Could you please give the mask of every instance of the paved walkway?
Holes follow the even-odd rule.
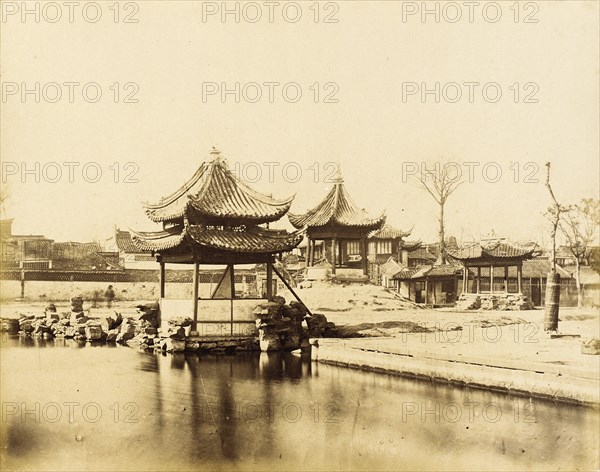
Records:
[[[370,370],[378,370],[401,375],[414,376],[518,394],[551,398],[557,400],[600,405],[600,356],[581,354],[582,339],[573,337],[551,338],[540,330],[536,323],[485,328],[464,326],[462,330],[431,333],[404,334],[394,337],[339,339],[316,339],[317,347],[312,349],[312,358],[316,361],[334,363]]]

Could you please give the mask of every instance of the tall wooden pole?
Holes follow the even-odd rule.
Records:
[[[229,264],[230,282],[231,297],[230,306],[230,334],[233,335],[234,310],[235,288],[234,264]]]
[[[165,262],[164,262],[161,257],[160,263],[159,278],[159,289],[160,299],[165,298]]]
[[[274,272],[283,283],[290,292],[296,299],[296,300],[304,305],[308,313],[308,314],[312,316],[313,314],[308,307],[304,303],[291,286],[283,276],[277,269],[276,267],[272,267],[272,268]]]
[[[520,262],[517,267],[517,277],[518,293],[521,294],[522,294],[522,262]]]
[[[194,263],[193,280],[193,316],[192,331],[197,331],[198,307],[198,288],[199,268],[199,264],[196,260]]]
[[[361,241],[362,250],[363,258],[362,262],[363,270],[363,275],[368,275],[368,269],[367,248],[367,244],[366,237],[363,237]]]
[[[336,271],[337,257],[337,241],[335,237],[332,240],[332,272],[335,276]]]
[[[477,267],[477,279],[476,286],[477,294],[480,294],[481,290],[481,266]]]
[[[490,294],[494,292],[494,268],[493,263],[490,267]]]
[[[267,297],[270,301],[271,300],[273,296],[273,267],[271,258],[269,256],[269,261],[268,259],[266,269],[267,287]]]
[[[551,234],[552,243],[551,260],[551,271],[547,276],[545,300],[545,312],[544,323],[545,331],[558,331],[558,326],[560,295],[560,277],[556,270],[556,235],[560,222],[561,213],[565,211],[556,198],[550,184],[550,162],[546,162],[547,169],[546,184],[553,202],[553,210],[551,213],[552,218],[551,221],[552,225]]]

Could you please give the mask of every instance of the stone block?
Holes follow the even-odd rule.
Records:
[[[277,351],[281,350],[281,343],[279,337],[275,335],[264,335],[260,337],[259,342],[260,350],[263,352],[273,351]]]

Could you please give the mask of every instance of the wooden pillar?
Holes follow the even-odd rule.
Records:
[[[521,294],[523,293],[522,286],[522,262],[519,262],[518,266],[517,264],[517,279],[518,293]]]
[[[368,269],[367,248],[367,242],[366,237],[361,238],[361,242],[363,257],[362,263],[363,269],[363,275],[368,275]]]
[[[337,256],[337,241],[335,237],[332,240],[332,274],[336,275],[335,274],[336,272]]]
[[[429,304],[428,303],[428,281],[429,280],[425,279],[425,305]]]
[[[509,267],[507,266],[505,266],[504,271],[504,277],[505,293],[508,293],[508,275]]]
[[[193,280],[193,321],[191,331],[197,331],[198,306],[198,292],[199,264],[196,260],[194,263]]]
[[[493,293],[494,291],[494,285],[493,287],[494,279],[494,267],[492,264],[490,267],[490,293]]]
[[[165,298],[165,263],[164,263],[161,258],[160,262],[159,279],[159,287],[160,299]]]
[[[229,264],[230,282],[231,297],[230,306],[230,334],[233,335],[234,308],[235,290],[235,281],[234,268],[234,264]]]
[[[466,265],[463,268],[463,274],[462,287],[462,291],[463,293],[467,293],[468,289],[468,269]]]
[[[271,300],[273,296],[273,270],[272,261],[270,257],[269,257],[266,268],[267,270],[266,274],[267,282],[267,297],[270,301]]]
[[[312,267],[314,263],[314,251],[313,242],[311,238],[308,238],[307,251],[307,256],[306,254],[307,260],[307,267]]]
[[[477,267],[477,273],[476,290],[477,294],[479,294],[481,290],[481,267]]]
[[[20,285],[21,291],[20,298],[23,299],[25,298],[25,270],[22,268],[21,267],[20,278]],[[20,264],[22,265],[22,261]]]

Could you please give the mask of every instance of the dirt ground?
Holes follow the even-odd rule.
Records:
[[[298,295],[313,312],[323,314],[338,326],[341,336],[368,336],[372,337],[397,336],[406,333],[467,330],[473,327],[482,328],[520,324],[533,324],[531,331],[543,331],[544,309],[524,311],[458,311],[452,308],[436,309],[426,309],[381,286],[349,284],[348,285],[323,283],[313,283],[312,287],[297,290]],[[559,330],[571,334],[581,334],[587,337],[600,335],[599,309],[561,308]],[[289,301],[294,297],[289,293],[279,293]]]

